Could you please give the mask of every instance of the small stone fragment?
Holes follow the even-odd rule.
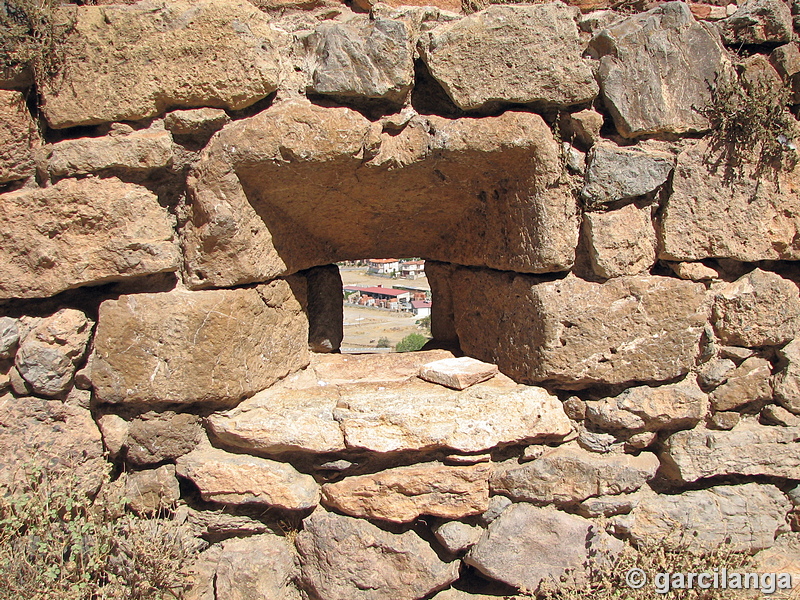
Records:
[[[591,432],[584,429],[580,431],[577,442],[583,448],[592,452],[601,453],[606,453],[612,451],[613,447],[617,442],[616,436],[608,433],[603,433]]]
[[[656,432],[651,432],[648,431],[635,434],[629,437],[625,442],[625,452],[633,452],[644,449],[652,445],[656,440],[658,436]]]
[[[584,229],[589,250],[589,255],[593,271],[599,276],[606,279],[626,275],[636,275],[649,271],[656,261],[656,234],[651,218],[651,206],[640,208],[633,204],[629,204],[620,209],[606,212],[587,212],[584,216]]]
[[[505,496],[497,495],[490,497],[489,507],[480,517],[480,521],[483,525],[487,525],[493,521],[505,510],[512,505],[512,501]]]
[[[586,415],[586,403],[577,396],[571,396],[562,404],[565,412],[569,418],[575,421],[583,421]]]
[[[0,90],[0,184],[17,180],[25,179],[34,174],[34,152],[41,144],[35,124],[27,107],[24,95],[17,91]]]
[[[102,435],[104,445],[109,454],[110,459],[115,460],[122,450],[126,443],[128,438],[129,423],[119,416],[115,414],[106,414],[101,416],[97,419],[97,423]]]
[[[669,266],[677,276],[683,279],[695,281],[704,281],[718,279],[722,276],[719,271],[700,262],[667,262]]]
[[[457,521],[449,521],[435,528],[434,533],[438,541],[452,554],[458,554],[468,549],[477,543],[483,533],[483,528]]]
[[[710,400],[715,411],[725,411],[737,409],[745,405],[768,401],[772,399],[771,374],[771,364],[761,357],[750,357],[728,374],[726,382],[715,389],[710,395]]]
[[[130,472],[126,476],[125,496],[130,507],[134,512],[140,515],[152,515],[171,508],[180,499],[180,487],[177,479],[175,465],[165,465],[153,470]]]
[[[561,124],[564,138],[571,141],[573,140],[583,145],[584,149],[590,147],[600,140],[600,133],[603,123],[603,115],[592,109],[585,109],[572,113],[567,113],[562,117]]]
[[[800,414],[800,339],[795,339],[777,352],[784,366],[774,377],[773,382],[774,394],[775,398],[783,406],[795,414]]]
[[[198,416],[190,414],[167,411],[160,413],[148,412],[134,419],[128,424],[128,431],[125,445],[127,449],[126,456],[127,460],[136,465],[156,464],[168,460],[174,460],[181,456],[190,452],[198,445],[203,437],[203,430]]]
[[[5,359],[12,358],[16,351],[19,340],[20,334],[17,320],[10,317],[0,317],[0,359]]]
[[[585,500],[578,507],[578,513],[587,518],[609,517],[621,514],[627,514],[637,506],[641,495],[637,493],[631,494],[621,494],[617,495],[593,497]]]
[[[741,419],[741,414],[737,412],[717,412],[712,415],[708,421],[708,425],[709,429],[720,430],[730,430],[737,426]]]
[[[773,405],[769,405],[763,408],[760,414],[760,422],[770,425],[776,425],[788,427],[800,427],[800,416],[794,415],[783,407]]]
[[[729,359],[724,358],[713,359],[703,364],[698,373],[697,381],[703,390],[710,391],[727,381],[728,377],[736,368],[736,363]]]
[[[209,136],[231,121],[226,112],[222,109],[210,108],[197,108],[199,109],[176,110],[167,114],[164,119],[164,127],[175,135],[186,135]]]
[[[419,377],[427,381],[458,390],[462,390],[475,384],[490,379],[499,372],[497,365],[489,364],[470,357],[465,357],[450,358],[428,363],[419,368]]]
[[[16,367],[12,367],[8,374],[10,387],[15,395],[19,397],[22,396],[27,396],[32,393],[32,389],[28,383],[20,374]]]

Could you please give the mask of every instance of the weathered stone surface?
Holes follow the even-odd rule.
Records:
[[[188,600],[256,600],[262,598],[273,600],[299,600],[300,594],[293,584],[297,571],[292,548],[285,538],[270,533],[242,538],[233,538],[211,547],[199,556],[193,569],[196,573],[197,586],[189,592]],[[211,585],[205,590],[206,581]]]
[[[312,355],[312,360],[307,370],[315,383],[321,382],[325,385],[333,385],[357,383],[378,383],[401,382],[416,378],[420,367],[430,362],[453,357],[451,352],[444,350],[416,351],[418,352],[353,355],[344,354]],[[304,375],[299,373],[298,380]],[[298,384],[301,388],[306,384]]]
[[[498,365],[502,372],[521,382],[554,382],[562,388],[578,389],[602,383],[613,384],[637,381],[664,381],[685,374],[693,364],[706,315],[704,305],[705,289],[703,285],[659,276],[633,276],[614,278],[602,284],[586,281],[571,275],[556,281],[541,281],[529,276],[462,268],[453,272],[451,288],[454,294],[455,321],[461,346],[466,354]]]
[[[577,142],[584,147],[590,147],[600,140],[600,133],[603,123],[603,115],[595,110],[589,109],[586,109],[563,116],[561,121],[562,135],[565,139]]]
[[[583,516],[588,518],[607,517],[631,512],[638,504],[641,494],[637,492],[630,494],[623,494],[588,498],[579,505],[578,512]]]
[[[713,322],[716,334],[724,344],[753,347],[786,344],[800,333],[800,297],[797,284],[774,273],[756,269],[721,289],[716,295],[713,310]]]
[[[697,281],[704,281],[721,278],[720,271],[704,264],[700,262],[669,262],[668,265],[679,278],[688,280]]]
[[[620,134],[629,137],[658,133],[681,133],[706,130],[710,125],[700,111],[711,103],[711,89],[720,76],[730,69],[725,50],[713,25],[695,22],[687,3],[669,2],[651,10],[616,22],[596,35],[590,46],[600,59],[599,78],[603,98]]]
[[[367,521],[324,512],[319,509],[303,521],[303,530],[297,535],[296,544],[300,559],[302,581],[313,596],[330,600],[410,600],[424,597],[437,590],[442,589],[458,578],[458,561],[443,563],[428,544],[412,531],[401,534],[393,534],[378,528]]]
[[[262,504],[290,510],[304,510],[316,506],[319,500],[319,487],[311,476],[299,473],[291,465],[241,454],[232,454],[209,446],[199,448],[177,459],[177,474],[190,479],[197,485],[204,500],[228,504]]]
[[[770,595],[777,600],[789,600],[800,591],[800,532],[789,532],[777,537],[773,546],[757,553],[752,560],[756,572],[760,573],[781,574],[789,574],[791,578],[789,582],[788,589],[777,582],[778,591]]]
[[[139,404],[162,403],[232,405],[308,363],[307,323],[303,310],[305,290],[296,279],[275,281],[255,288],[196,292],[181,291],[128,295],[101,303],[93,353],[91,359],[91,378],[97,398],[102,402]]]
[[[597,84],[592,76],[590,63],[581,57],[582,47],[575,20],[576,11],[560,3],[526,6],[493,6],[455,22],[442,25],[423,37],[419,45],[420,53],[431,74],[441,85],[456,105],[467,111],[498,103],[541,103],[567,106],[588,102],[597,95]]]
[[[164,119],[164,127],[175,135],[198,135],[209,136],[230,122],[230,119],[225,111],[221,109],[209,108],[197,108],[199,109],[176,110],[167,114]]]
[[[660,258],[667,260],[693,261],[716,257],[732,258],[741,261],[778,260],[797,260],[800,256],[800,195],[798,191],[798,171],[776,171],[778,185],[773,178],[755,176],[753,165],[745,165],[745,175],[729,182],[724,167],[718,165],[718,158],[710,149],[707,141],[700,140],[689,144],[679,153],[672,185],[672,192],[665,204],[660,223]]]
[[[17,349],[20,333],[18,323],[16,319],[5,316],[0,318],[0,359],[5,359],[12,358]]]
[[[671,477],[687,482],[718,475],[763,475],[795,479],[800,473],[800,427],[784,427],[764,426],[748,418],[729,431],[715,431],[699,428],[694,430],[677,432],[665,440],[665,450],[661,457],[667,467]]]
[[[781,0],[746,0],[738,8],[735,13],[719,23],[721,33],[726,43],[732,45],[774,43],[785,43],[795,39],[791,11],[788,4]]]
[[[595,144],[590,152],[585,184],[581,192],[582,197],[590,206],[595,207],[651,193],[661,187],[667,180],[675,165],[675,158],[672,154],[639,145],[628,147],[621,147],[608,141]]]
[[[771,547],[777,534],[785,529],[786,515],[791,508],[789,500],[775,486],[752,483],[742,485],[718,486],[703,490],[688,491],[677,495],[657,495],[653,493],[643,496],[630,515],[617,518],[618,528],[629,535],[635,543],[656,540],[667,548],[685,548],[694,552],[704,552],[723,544],[732,551],[745,551],[752,552]]]
[[[127,442],[129,427],[129,423],[119,416],[115,414],[103,414],[96,419],[97,424],[101,432],[104,445],[108,453],[111,460],[116,460],[122,450]]]
[[[413,85],[414,75],[414,42],[411,29],[404,21],[381,18],[362,17],[342,23],[321,22],[304,41],[308,49],[311,77],[309,92],[343,98],[383,99],[401,104]]]
[[[133,132],[126,135],[109,135],[98,138],[81,138],[62,141],[45,148],[48,174],[52,177],[62,177],[88,174],[108,169],[122,169],[128,171],[145,171],[165,167],[171,163],[173,157],[171,133],[165,130],[154,129]]]
[[[708,397],[698,386],[694,377],[690,376],[678,383],[655,387],[641,386],[629,388],[617,396],[595,401],[587,401],[587,418],[601,428],[616,430],[622,429],[655,431],[664,430],[685,429],[693,427],[705,417],[709,406]]]
[[[83,312],[73,309],[62,309],[53,315],[42,319],[22,339],[15,357],[15,365],[19,373],[30,386],[34,393],[47,397],[56,397],[66,392],[71,385],[77,364],[84,358],[92,332],[92,323]]]
[[[482,536],[483,530],[479,527],[458,521],[449,521],[435,528],[434,531],[436,538],[448,551],[455,554],[465,551],[479,541],[480,537]]]
[[[130,6],[82,7],[74,10],[76,28],[63,47],[64,57],[70,66],[55,85],[40,80],[44,114],[52,127],[58,128],[115,121],[143,119],[157,114],[168,107],[187,107],[206,106],[241,110],[276,90],[280,72],[279,57],[282,35],[270,26],[269,18],[245,0],[154,1]]]
[[[164,465],[156,469],[128,473],[126,477],[125,494],[128,504],[133,511],[141,515],[154,514],[172,507],[180,498],[180,487],[177,479],[175,465]]]
[[[581,428],[578,437],[577,442],[579,446],[592,452],[603,453],[614,451],[614,446],[618,444],[616,436],[612,434],[587,431],[586,429]],[[522,457],[527,460],[534,460],[540,458],[546,451],[545,447],[537,446],[528,446]]]
[[[748,404],[768,401],[772,399],[771,374],[771,364],[763,358],[751,357],[746,360],[727,375],[727,381],[718,387],[711,393],[710,400],[715,411],[725,411],[737,409]]]
[[[249,516],[232,514],[220,511],[196,510],[187,506],[178,508],[176,516],[180,516],[185,509],[186,521],[195,537],[205,536],[214,537],[221,536],[226,537],[238,535],[251,535],[270,532],[270,527],[260,520]]]
[[[541,503],[569,504],[582,501],[591,496],[610,495],[635,491],[654,476],[659,466],[659,461],[653,453],[643,453],[638,456],[623,454],[596,454],[568,444],[548,452],[534,461],[520,465],[503,466],[497,469],[490,480],[491,492],[505,494],[516,500],[523,500]]]
[[[420,368],[419,377],[425,380],[458,390],[462,390],[475,384],[492,378],[499,372],[497,366],[490,364],[465,356],[461,357],[444,359],[425,364]]]
[[[417,256],[526,272],[566,271],[573,264],[578,231],[577,206],[561,176],[560,147],[539,115],[512,111],[481,119],[447,119],[435,116],[413,116],[399,128],[372,122],[349,108],[328,108],[290,99],[224,128],[203,152],[188,180],[193,216],[183,231],[187,262],[187,282],[192,287],[226,286],[265,280],[321,264],[370,256]],[[397,227],[390,236],[385,233],[387,213]],[[386,194],[386,190],[403,190],[402,194]]]
[[[337,265],[328,265],[321,267],[316,267],[303,272],[307,283],[308,306],[307,311],[309,323],[309,347],[311,351],[324,353],[338,351],[344,336],[343,327],[343,305],[341,296],[342,282]]]
[[[584,224],[592,268],[597,275],[604,278],[609,278],[627,275],[635,275],[648,271],[656,261],[656,234],[651,218],[651,206],[639,208],[632,203],[618,210],[607,212],[587,212],[584,217]]]
[[[0,90],[0,184],[10,181],[25,179],[34,174],[34,164],[33,151],[41,144],[35,124],[28,110],[23,94],[19,92]]]
[[[796,43],[791,43],[777,48],[771,53],[769,58],[770,62],[783,79],[786,84],[792,92],[791,103],[796,105],[800,100],[800,49]]]
[[[790,427],[800,427],[800,416],[794,415],[783,407],[772,404],[764,407],[760,414],[760,422],[770,425],[776,425]]]
[[[741,420],[741,415],[737,412],[717,412],[712,415],[708,421],[707,425],[709,429],[724,430],[732,430]]]
[[[589,541],[594,535],[591,521],[550,508],[539,508],[523,502],[512,506],[491,523],[481,539],[467,554],[465,561],[486,576],[526,590],[535,591],[543,580],[560,581],[562,576],[566,576],[568,581],[577,582],[585,580],[586,564],[589,559]]]
[[[32,391],[29,384],[22,377],[16,367],[11,367],[8,373],[10,387],[14,394],[19,397],[31,395]]]
[[[124,445],[126,452],[126,459],[133,464],[140,465],[154,464],[168,460],[173,460],[193,450],[203,438],[203,429],[196,415],[168,411],[161,413],[148,412],[131,421],[127,429]]]
[[[440,463],[424,463],[415,465],[394,468],[367,475],[348,477],[338,482],[322,485],[322,495],[324,504],[352,516],[378,519],[402,523],[413,521],[422,515],[430,515],[449,519],[456,519],[482,513],[488,509],[489,491],[488,481],[491,468],[487,463],[470,466],[447,466]]]
[[[5,493],[13,483],[20,484],[24,482],[25,468],[38,466],[47,469],[52,473],[68,473],[73,476],[80,489],[92,495],[96,493],[108,475],[110,466],[104,457],[101,436],[89,410],[56,401],[50,401],[34,398],[17,399],[8,394],[0,397],[0,489]]]
[[[224,445],[260,453],[273,453],[291,450],[326,452],[355,448],[384,452],[446,448],[463,452],[479,452],[504,444],[560,439],[570,433],[571,426],[558,399],[541,388],[517,385],[505,378],[496,378],[459,392],[416,379],[405,382],[361,383],[293,388],[279,384],[245,401],[230,412],[212,415],[209,419],[210,431]]]
[[[51,296],[70,288],[107,282],[139,275],[177,271],[179,256],[171,219],[152,193],[142,187],[112,179],[101,180],[90,178],[81,180],[64,180],[47,189],[24,189],[3,195],[3,210],[0,216],[0,264],[0,298],[30,298]]]
[[[717,359],[713,359],[705,363],[698,371],[697,381],[702,388],[707,391],[711,390],[726,382],[729,376],[735,369],[737,365],[731,360],[727,358],[721,358]]]
[[[800,339],[795,339],[777,352],[782,361],[782,369],[773,378],[774,397],[786,408],[796,414],[800,414]]]

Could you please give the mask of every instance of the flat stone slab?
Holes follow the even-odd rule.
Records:
[[[517,384],[501,374],[461,392],[420,380],[415,375],[418,365],[405,380],[375,381],[377,371],[368,369],[370,360],[377,366],[386,363],[383,355],[359,356],[359,367],[365,379],[335,384],[315,378],[328,367],[313,366],[253,396],[230,411],[214,413],[208,419],[210,431],[222,445],[263,455],[289,451],[332,452],[355,448],[381,452],[445,449],[468,453],[482,452],[499,445],[563,439],[573,429],[559,400],[542,388]],[[387,376],[394,379],[400,369],[395,370]],[[324,360],[337,361],[330,354]]]
[[[445,359],[423,365],[419,371],[419,377],[427,381],[458,390],[462,390],[475,384],[489,379],[495,376],[499,371],[497,366],[469,357],[458,357]]]

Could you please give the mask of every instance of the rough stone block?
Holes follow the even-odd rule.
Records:
[[[35,124],[26,105],[25,98],[21,92],[0,90],[0,184],[16,180],[25,179],[34,174],[34,150],[41,144]]]
[[[470,357],[460,357],[443,359],[420,366],[419,377],[425,380],[458,390],[462,390],[475,384],[492,378],[499,372],[497,366],[479,361]]]

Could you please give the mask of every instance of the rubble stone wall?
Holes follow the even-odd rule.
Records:
[[[135,3],[63,6],[76,25],[62,47],[66,66],[55,79],[14,74],[0,86],[0,491],[31,458],[72,468],[98,503],[117,495],[142,516],[169,510],[186,523],[201,550],[189,599],[332,600],[466,600],[538,589],[547,580],[586,581],[589,563],[614,558],[626,542],[707,551],[723,543],[752,554],[780,550],[800,563],[800,165],[795,115],[800,95],[799,5],[778,0],[744,0],[738,7],[665,1],[622,14],[590,2],[494,5],[473,14],[432,6],[229,0],[143,0]],[[343,326],[336,261],[397,255],[424,257],[434,296],[431,349],[412,354],[357,356],[337,354]],[[722,86],[772,93],[789,125],[744,148],[715,135]],[[417,376],[423,364],[464,355],[498,367],[455,390]],[[761,152],[778,144],[783,156]]]

